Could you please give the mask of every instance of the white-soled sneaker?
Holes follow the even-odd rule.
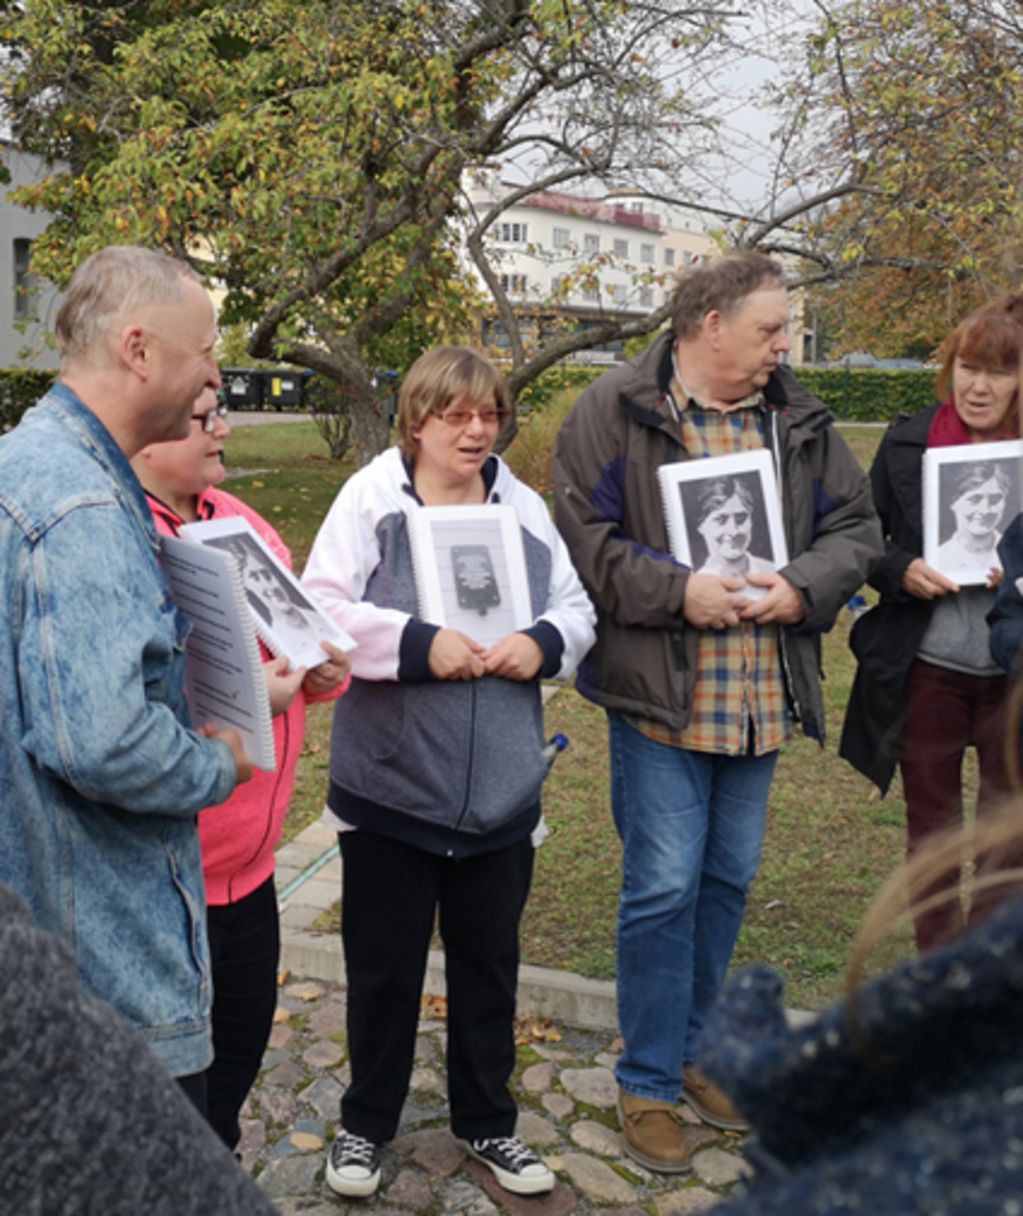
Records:
[[[500,1185],[510,1192],[523,1195],[539,1194],[551,1191],[555,1183],[554,1172],[522,1141],[516,1137],[483,1138],[466,1142],[471,1154],[490,1168]]]
[[[338,1194],[349,1197],[366,1197],[375,1193],[379,1185],[381,1176],[380,1165],[381,1147],[367,1139],[341,1129],[328,1154],[326,1166],[326,1179],[330,1187]]]

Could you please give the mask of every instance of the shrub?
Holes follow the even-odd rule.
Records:
[[[0,433],[12,428],[19,422],[24,412],[45,394],[55,378],[54,372],[28,368],[0,368]]]
[[[934,370],[888,370],[800,367],[794,369],[799,380],[808,390],[824,401],[840,421],[892,422],[902,413],[914,413],[934,402]]]

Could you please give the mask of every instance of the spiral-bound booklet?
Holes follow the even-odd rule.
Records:
[[[192,627],[186,643],[186,696],[195,727],[210,722],[237,730],[253,765],[272,772],[276,762],[270,703],[256,634],[248,609],[237,560],[227,551],[206,548],[180,537],[161,537],[160,561],[176,604],[187,615]]]
[[[671,554],[695,573],[709,573],[744,579],[748,574],[776,571],[788,563],[780,500],[772,456],[766,448],[723,456],[675,462],[660,466],[657,471]],[[742,594],[756,599],[767,592],[748,583]]]
[[[420,617],[431,623],[458,630],[484,645],[491,645],[504,637],[533,623],[526,562],[520,524],[514,506],[499,504],[418,507],[408,513],[409,534]]]
[[[356,649],[356,641],[312,601],[306,591],[243,516],[230,516],[182,525],[182,535],[203,545],[230,553],[238,562],[246,599],[257,634],[275,656],[286,655],[292,669],[300,667],[312,668],[325,661],[327,656],[320,644],[324,639],[346,652]]]

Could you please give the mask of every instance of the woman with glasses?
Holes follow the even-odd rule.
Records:
[[[352,1080],[341,1101],[341,1128],[327,1160],[327,1183],[344,1196],[371,1196],[381,1181],[381,1146],[395,1135],[410,1081],[425,964],[436,915],[444,944],[448,1001],[447,1077],[452,1130],[507,1190],[520,1194],[548,1192],[555,1182],[550,1170],[514,1133],[518,1108],[507,1086],[515,1061],[514,1029],[519,923],[531,881],[534,831],[540,819],[540,789],[545,773],[540,678],[569,675],[593,641],[594,613],[541,498],[517,479],[492,449],[510,410],[501,372],[474,350],[450,346],[424,354],[409,370],[399,395],[399,443],[352,476],[339,494],[314,543],[303,584],[355,639],[352,689],[335,711],[327,815],[339,832],[343,872],[342,938],[347,978],[347,1025]],[[523,533],[533,624],[486,647],[461,632],[419,619],[407,519],[423,506],[498,503],[514,506]]]
[[[212,1014],[214,1061],[205,1074],[207,1119],[231,1150],[240,1140],[239,1112],[258,1072],[270,1033],[276,1004],[279,932],[273,856],[282,832],[304,734],[306,701],[336,696],[343,691],[349,665],[344,653],[324,642],[324,662],[313,669],[288,672],[287,659],[273,659],[261,645],[273,716],[277,769],[271,773],[254,770],[252,779],[221,805],[200,812],[199,829],[207,894],[207,917],[214,995]],[[225,477],[224,444],[231,430],[213,389],[205,389],[195,403],[190,434],[183,440],[149,445],[132,462],[146,493],[158,532],[175,536],[184,523],[235,516],[245,517],[280,559],[290,566],[290,552],[271,525],[239,499],[219,488]]]

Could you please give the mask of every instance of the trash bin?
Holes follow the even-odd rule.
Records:
[[[291,369],[270,369],[262,372],[266,389],[265,400],[268,405],[277,410],[301,408],[304,404],[304,379],[309,374]]]
[[[263,387],[261,374],[257,369],[235,368],[221,368],[222,385],[221,390],[221,398],[230,410],[258,410],[263,404]]]

